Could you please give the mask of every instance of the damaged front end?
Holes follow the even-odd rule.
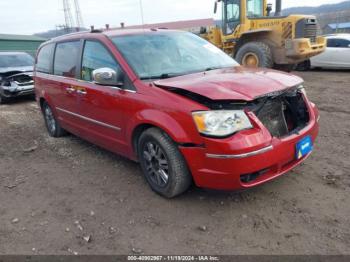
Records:
[[[306,127],[310,120],[310,115],[308,109],[304,88],[300,86],[278,92],[268,94],[261,96],[250,102],[238,102],[228,101],[220,103],[214,100],[212,104],[208,104],[209,108],[236,109],[242,109],[250,111],[254,113],[260,121],[268,130],[273,137],[282,138],[297,132]]]
[[[252,110],[265,127],[269,130],[270,134],[274,137],[281,138],[298,132],[305,127],[306,127],[310,120],[310,116],[304,95],[305,93],[303,87],[293,88],[275,96],[262,97],[259,101],[256,107],[252,109]]]
[[[4,99],[21,96],[29,95],[33,95],[34,93],[34,89],[33,72],[27,72],[12,71],[8,72],[2,73],[0,75],[0,96]]]
[[[195,101],[207,107],[212,110],[244,110],[253,112],[262,124],[263,124],[273,137],[282,138],[298,132],[308,125],[310,120],[310,116],[307,104],[307,100],[303,86],[298,86],[267,94],[257,97],[252,101],[222,100],[213,100],[206,97],[183,89],[171,88],[167,88],[167,90]]]

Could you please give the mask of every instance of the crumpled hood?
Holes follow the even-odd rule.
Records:
[[[17,73],[24,72],[30,72],[34,70],[33,66],[25,66],[23,67],[0,67],[0,74],[2,74],[12,72],[19,72]]]
[[[235,67],[235,68],[215,70],[203,73],[199,73],[182,76],[156,81],[155,85],[160,87],[172,89],[173,88],[177,88],[192,92],[208,98],[212,100],[232,100],[251,101],[263,95],[283,90],[300,84],[304,81],[297,76],[273,70],[263,69],[249,69],[241,67]]]

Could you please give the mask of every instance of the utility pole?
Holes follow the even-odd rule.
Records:
[[[65,18],[65,25],[67,29],[68,33],[74,27],[74,23],[72,15],[71,10],[70,4],[68,0],[63,0],[63,6]]]
[[[84,27],[84,24],[81,11],[80,7],[79,2],[78,0],[74,0],[75,9],[76,13],[76,24],[78,29]]]

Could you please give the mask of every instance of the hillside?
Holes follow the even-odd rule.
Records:
[[[288,8],[283,10],[283,14],[285,15],[292,14],[313,14],[330,13],[348,10],[350,11],[350,0],[335,4],[329,4],[323,5],[316,7],[302,7],[304,6]]]
[[[336,4],[329,4],[323,5],[316,7],[296,7],[284,9],[283,12],[284,15],[295,14],[316,15],[318,19],[320,32],[327,33],[327,25],[331,23],[335,23],[350,22],[350,0],[349,0]]]
[[[59,29],[49,30],[49,31],[37,33],[33,34],[36,36],[42,37],[48,39],[49,39],[66,34],[79,31],[85,31],[88,29],[82,28],[78,29],[80,30],[74,29],[75,30]]]

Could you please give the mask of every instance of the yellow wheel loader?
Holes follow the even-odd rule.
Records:
[[[245,66],[275,68],[283,70],[290,71],[295,64],[297,64],[323,52],[326,47],[326,38],[317,36],[318,27],[316,17],[312,16],[298,15],[281,16],[282,0],[276,0],[276,11],[272,16],[272,4],[267,4],[267,0],[216,0],[214,13],[216,13],[218,8],[218,4],[222,3],[222,25],[214,27],[201,29],[201,36],[231,55],[241,64]]]

